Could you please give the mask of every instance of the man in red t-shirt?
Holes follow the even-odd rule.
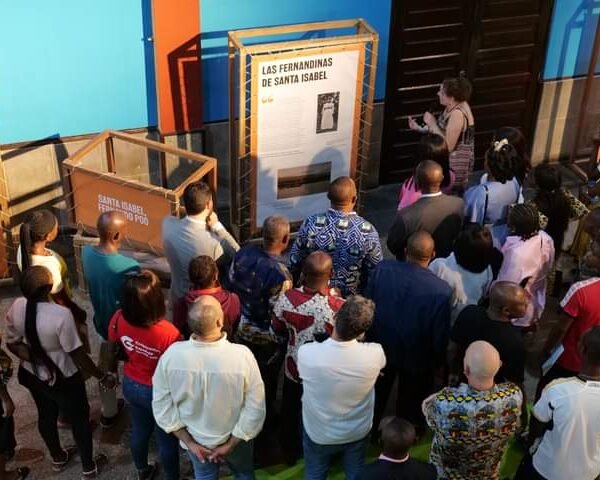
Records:
[[[600,326],[600,277],[596,277],[577,282],[572,285],[560,304],[563,311],[562,318],[556,324],[550,333],[545,347],[542,352],[543,358],[547,358],[553,348],[562,338],[562,344],[564,351],[558,359],[556,363],[540,381],[538,388],[538,398],[543,388],[551,381],[560,378],[576,376],[582,367],[582,361],[578,347],[580,338],[595,326]],[[590,250],[584,259],[587,268],[592,269],[596,272],[600,272],[600,241],[594,241]]]
[[[302,386],[298,373],[297,362],[298,349],[305,343],[324,340],[330,336],[333,330],[335,316],[345,301],[328,285],[333,271],[332,258],[325,252],[317,251],[310,254],[304,262],[302,286],[288,290],[280,296],[273,308],[271,325],[285,353],[281,424],[282,444],[286,462],[294,465],[300,452],[300,425]]]

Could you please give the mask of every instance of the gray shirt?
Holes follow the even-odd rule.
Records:
[[[219,223],[208,231],[205,221],[187,217],[180,219],[173,216],[168,216],[162,222],[162,241],[165,254],[171,270],[171,297],[177,299],[182,298],[191,286],[188,274],[188,269],[190,261],[197,256],[206,255],[217,261],[223,261],[223,259],[231,259],[239,248],[238,244],[231,234]]]
[[[435,242],[436,257],[447,257],[452,251],[453,244],[462,226],[464,203],[460,198],[443,194],[432,196],[423,196],[415,203],[399,211],[388,235],[387,245],[390,251],[401,261],[405,258],[405,250],[408,238],[417,231],[424,230],[431,234]]]

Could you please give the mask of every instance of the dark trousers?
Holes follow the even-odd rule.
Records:
[[[50,386],[25,369],[21,367],[18,373],[19,382],[30,391],[38,411],[38,429],[53,459],[64,459],[64,454],[59,437],[57,423],[59,412],[70,424],[74,440],[79,452],[84,472],[95,469],[93,454],[92,432],[89,421],[89,406],[84,381],[80,373],[64,379],[58,385]]]
[[[281,370],[283,358],[280,356],[274,359],[274,356],[277,351],[278,347],[277,343],[256,344],[240,341],[240,343],[246,346],[251,350],[255,357],[264,383],[265,389],[266,417],[265,425],[267,428],[273,425],[275,417],[275,403],[279,378],[279,374]]]
[[[396,377],[398,378],[398,390],[395,414],[411,422],[417,427],[426,427],[425,420],[421,409],[421,405],[424,399],[432,393],[434,374],[424,372],[419,374],[400,369],[393,366],[387,366],[382,370],[382,374],[378,379],[375,386],[375,403],[373,425],[374,432],[378,430],[380,422],[384,414],[387,403]]]
[[[280,441],[285,455],[286,461],[292,462],[296,460],[301,453],[302,441],[301,416],[302,407],[301,402],[303,387],[301,383],[297,383],[284,376],[281,413],[281,434]]]
[[[537,401],[541,396],[543,390],[548,384],[557,379],[562,378],[566,378],[575,376],[579,373],[564,368],[556,364],[551,367],[551,369],[540,380],[537,387],[536,392],[536,396],[535,401]]]
[[[532,456],[528,453],[523,459],[520,465],[514,478],[514,480],[546,480],[546,478],[539,474],[533,465],[532,460]]]
[[[130,444],[133,460],[138,470],[145,470],[148,466],[148,454],[150,438],[154,432],[159,452],[163,476],[166,480],[179,480],[179,441],[174,435],[168,434],[158,427],[153,416],[152,405],[152,387],[138,383],[125,376],[123,382],[123,394],[129,406],[132,430]]]

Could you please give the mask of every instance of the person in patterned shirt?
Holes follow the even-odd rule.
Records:
[[[379,236],[374,226],[354,212],[357,196],[356,185],[350,177],[339,177],[330,184],[328,195],[331,205],[327,212],[313,215],[306,218],[299,231],[290,253],[290,269],[295,278],[299,276],[304,260],[313,251],[322,250],[330,254],[333,262],[334,275],[331,280],[331,286],[339,289],[344,297],[362,292],[365,288],[369,272],[383,259]]]
[[[297,359],[298,349],[307,342],[321,341],[330,336],[333,330],[334,317],[345,301],[328,285],[333,271],[333,264],[330,255],[321,251],[310,253],[303,265],[303,282],[301,287],[288,290],[281,296],[273,308],[272,327],[285,351],[283,395],[282,399],[281,440],[286,462],[291,465],[296,463],[301,448],[301,408],[302,386],[297,367]]]
[[[519,429],[522,400],[522,392],[514,383],[494,384],[494,378],[501,365],[499,353],[490,343],[482,341],[475,341],[469,346],[465,354],[464,372],[469,384],[462,384],[457,387],[447,387],[423,401],[423,412],[433,433],[430,461],[436,466],[439,478],[447,480],[499,480],[500,463],[508,440]]]

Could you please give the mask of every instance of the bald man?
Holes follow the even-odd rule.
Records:
[[[280,215],[274,215],[265,219],[262,230],[263,238],[263,246],[249,244],[240,249],[235,256],[229,272],[229,285],[231,290],[238,295],[241,303],[241,316],[235,339],[248,347],[256,357],[265,384],[267,403],[267,418],[265,432],[276,423],[273,421],[275,410],[274,405],[281,366],[281,357],[277,355],[279,346],[270,328],[272,307],[279,296],[293,286],[292,277],[282,256],[288,245],[290,237],[290,226],[287,218]],[[261,435],[258,444],[267,436]]]
[[[343,299],[339,297],[337,291],[328,285],[333,273],[333,263],[329,254],[320,251],[309,254],[303,265],[303,278],[301,287],[288,290],[280,297],[273,308],[272,325],[274,331],[277,335],[285,353],[284,368],[284,379],[281,418],[281,440],[286,462],[290,465],[295,464],[301,452],[300,416],[301,412],[302,384],[298,374],[297,361],[298,349],[305,343],[324,340],[330,336],[333,330],[335,316],[344,303]]]
[[[122,286],[128,273],[139,271],[140,267],[137,261],[118,252],[126,233],[127,219],[122,213],[115,211],[109,211],[101,214],[97,221],[97,229],[100,241],[97,246],[87,245],[82,248],[82,266],[94,312],[93,318],[95,329],[105,342],[108,338],[108,327],[110,320],[119,307],[121,299]],[[101,390],[102,411],[101,424],[106,428],[114,424],[123,405],[123,401],[117,401],[116,390],[105,391]]]
[[[344,297],[364,291],[368,280],[369,272],[383,259],[379,236],[373,225],[358,215],[354,210],[357,199],[357,193],[354,181],[348,177],[339,177],[331,183],[328,194],[330,208],[327,212],[309,216],[304,221],[299,231],[290,253],[290,269],[296,278],[298,278],[304,261],[311,252],[321,250],[332,256],[334,274],[331,279],[331,286],[339,289]]]
[[[456,383],[461,372],[463,355],[469,345],[476,340],[483,340],[488,342],[498,350],[502,363],[495,380],[498,383],[509,381],[522,386],[524,378],[526,355],[526,349],[521,330],[512,324],[512,319],[519,318],[527,310],[530,299],[530,294],[516,283],[503,281],[493,283],[489,297],[489,307],[470,305],[464,308],[458,316],[450,335],[451,341],[449,347],[450,374],[453,375],[453,383]]]
[[[447,479],[482,480],[500,480],[500,465],[507,442],[520,427],[520,417],[523,400],[521,390],[512,382],[497,384],[493,381],[501,365],[500,354],[490,343],[483,341],[475,341],[467,349],[464,356],[463,369],[468,383],[463,383],[456,387],[447,387],[423,401],[423,412],[429,426],[433,432],[433,439],[430,460],[436,467],[439,478]]]
[[[161,357],[153,377],[153,411],[157,424],[168,433],[173,433],[186,448],[193,465],[196,478],[218,478],[219,464],[226,461],[235,478],[254,478],[253,440],[261,430],[265,417],[265,398],[264,387],[256,361],[248,348],[242,345],[230,343],[222,332],[224,317],[220,304],[213,296],[201,296],[191,307],[188,314],[188,323],[192,334],[189,340],[173,344]]]
[[[457,197],[445,195],[441,190],[441,184],[444,178],[442,168],[439,164],[433,161],[426,160],[418,164],[416,172],[416,180],[422,193],[421,198],[413,204],[399,211],[388,235],[387,245],[390,251],[399,259],[404,259],[407,239],[414,233],[420,230],[429,232],[435,241],[437,257],[447,257],[451,253],[453,244],[461,229],[464,206],[463,200]]]
[[[424,231],[417,231],[408,240],[406,250],[406,261],[385,260],[379,264],[373,272],[365,294],[376,303],[374,323],[368,335],[369,340],[382,344],[388,362],[376,385],[376,398],[374,426],[378,425],[386,406],[394,381],[398,377],[398,394],[395,414],[413,422],[421,434],[426,426],[421,410],[421,402],[434,391],[435,377],[444,366],[450,325],[452,290],[448,284],[440,279],[427,268],[435,253],[435,244],[430,234]]]

